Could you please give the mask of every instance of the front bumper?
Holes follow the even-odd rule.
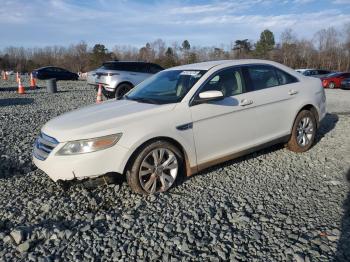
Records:
[[[60,143],[49,155],[45,160],[40,160],[33,155],[33,161],[36,166],[47,174],[53,181],[62,180],[66,180],[91,178],[100,176],[110,172],[116,172],[122,174],[128,159],[129,150],[117,144],[112,147],[102,150],[90,153],[80,154],[76,155],[62,156],[55,155],[57,151],[64,146],[65,143]]]

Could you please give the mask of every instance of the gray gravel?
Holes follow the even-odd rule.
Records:
[[[78,184],[65,191],[61,189],[31,163],[32,144],[42,125],[51,118],[65,112],[94,102],[96,93],[82,81],[58,83],[59,93],[50,96],[44,89],[28,91],[26,95],[17,95],[15,81],[0,82],[0,261],[99,261],[103,260],[214,261],[350,261],[350,203],[349,188],[345,178],[350,166],[350,91],[338,90],[327,90],[329,112],[319,131],[316,144],[308,153],[294,154],[279,145],[215,167],[183,181],[167,193],[144,197],[132,193],[125,182],[91,188]]]

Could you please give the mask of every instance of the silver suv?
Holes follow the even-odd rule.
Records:
[[[143,62],[128,62],[114,61],[104,62],[101,67],[94,71],[88,73],[88,84],[96,85],[101,84],[103,88],[103,93],[106,97],[111,98],[113,97],[118,98],[122,97],[122,96],[135,86],[147,78],[163,69],[162,67],[156,64]]]

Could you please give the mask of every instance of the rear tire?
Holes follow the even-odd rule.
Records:
[[[125,83],[121,83],[123,84],[118,85],[115,92],[115,98],[117,99],[121,99],[127,92],[133,88],[133,86],[129,84]]]
[[[309,150],[312,146],[315,138],[316,132],[316,122],[314,114],[310,111],[306,110],[302,110],[297,116],[295,120],[290,138],[287,144],[287,148],[292,151],[300,153]]]
[[[144,194],[152,194],[166,191],[173,186],[176,180],[183,171],[183,166],[184,160],[183,156],[178,148],[172,144],[166,141],[158,140],[145,145],[139,150],[129,166],[126,175],[127,181],[133,192]]]

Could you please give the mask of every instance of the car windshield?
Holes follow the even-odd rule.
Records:
[[[170,70],[168,71],[162,71],[142,82],[124,96],[124,99],[133,100],[146,103],[163,104],[180,102],[187,93],[200,78],[204,75],[206,71],[200,70]]]

